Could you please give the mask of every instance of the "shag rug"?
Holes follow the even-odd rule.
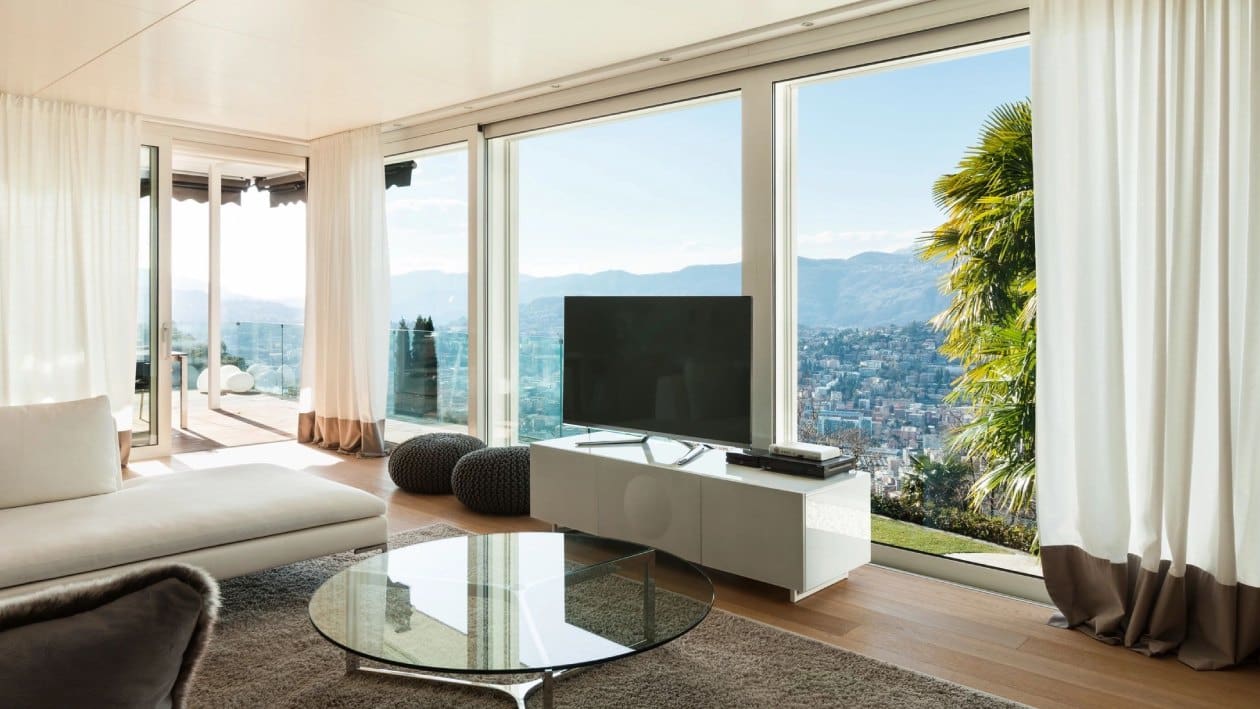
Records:
[[[554,696],[556,707],[678,707],[771,707],[775,709],[827,707],[1012,707],[1020,705],[963,686],[898,667],[715,609],[696,629],[676,640],[644,654],[581,670],[557,678]],[[362,558],[345,552],[222,582],[220,620],[188,694],[190,707],[467,707],[479,709],[511,709],[513,700],[498,692],[439,685],[377,675],[345,675],[344,653],[316,633],[308,619],[307,603],[318,586],[338,571]],[[393,535],[389,545],[394,548],[468,533],[450,525],[437,524]],[[541,706],[541,695],[533,695],[529,706]]]

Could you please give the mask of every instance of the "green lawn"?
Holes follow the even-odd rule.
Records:
[[[1014,553],[1009,549],[1001,546],[967,538],[962,536],[872,514],[872,541],[908,548],[926,553],[939,554],[975,552],[990,553]]]

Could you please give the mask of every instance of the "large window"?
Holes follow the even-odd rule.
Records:
[[[1011,186],[999,172],[1030,167],[1030,151],[1019,152],[1030,84],[1027,48],[1009,48],[891,65],[789,85],[793,160],[791,181],[797,293],[797,436],[802,440],[834,444],[855,455],[873,477],[873,539],[877,542],[1027,573],[1040,574],[1038,560],[1028,553],[1036,527],[1030,506],[1010,505],[990,473],[1023,451],[960,445],[963,431],[983,434],[994,411],[963,376],[980,364],[959,353],[977,351],[976,342],[1004,323],[1019,337],[1017,319],[959,326],[959,319],[942,315],[956,298],[976,297],[965,288],[1017,292],[1019,283],[975,280],[997,278],[978,269],[970,272],[971,286],[946,279],[961,262],[949,248],[958,231],[978,224],[983,210],[1008,209],[1026,187],[1031,205],[1031,182]],[[1014,386],[990,371],[990,390]],[[993,238],[1006,238],[1000,225],[987,224]],[[967,209],[968,189],[984,193]],[[1027,155],[1029,166],[1012,165]],[[1007,346],[1026,347],[1030,339]]]
[[[518,332],[516,437],[523,441],[551,438],[567,433],[561,422],[564,295],[738,295],[741,291],[741,191],[740,100],[729,95],[526,136],[500,139],[512,142],[511,181],[515,188],[509,232],[517,247],[517,318]]]
[[[294,192],[266,188],[269,180],[281,174],[304,180],[304,175],[284,172],[276,167],[271,178],[259,174],[254,185],[240,192],[239,201],[228,201],[221,206],[221,361],[224,366],[234,367],[248,374],[249,392],[296,400],[300,383],[306,279],[305,200]],[[292,421],[291,407],[269,406],[267,423]],[[260,406],[246,414],[252,419],[265,414]],[[292,428],[292,423],[278,428],[285,430]]]
[[[171,351],[182,354],[187,367],[187,382],[180,366],[173,367],[172,418],[189,423],[172,433],[174,451],[268,442],[287,439],[294,427],[302,357],[306,261],[305,174],[288,165],[223,161],[214,157],[178,152],[173,155],[171,202]],[[218,177],[219,208],[212,214],[210,186]],[[217,352],[218,369],[211,368]]]
[[[391,287],[386,438],[395,442],[433,429],[467,431],[469,410],[468,265],[468,153],[465,144],[460,144],[387,159],[385,173]]]
[[[1033,238],[1028,50],[1016,36],[1027,30],[1026,17],[1010,13],[940,31],[928,29],[699,78],[661,86],[558,108],[545,98],[466,114],[467,127],[395,134],[396,144],[416,148],[458,135],[458,152],[420,152],[386,157],[393,287],[389,421],[452,425],[446,395],[473,396],[476,433],[494,444],[536,441],[586,432],[563,423],[564,297],[581,295],[748,295],[752,302],[752,441],[756,448],[792,439],[833,444],[853,455],[872,480],[874,558],[884,563],[1043,600],[1035,542],[1031,384],[1035,381],[1035,336]],[[468,268],[475,269],[474,348],[466,340]],[[954,272],[987,256],[1002,267],[985,277]],[[990,235],[991,254],[977,254],[977,235]],[[459,347],[441,344],[447,329],[463,336]],[[463,378],[449,388],[441,376]],[[410,185],[392,181],[406,172]]]

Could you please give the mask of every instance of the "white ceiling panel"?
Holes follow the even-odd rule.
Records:
[[[114,107],[160,117],[304,139],[455,105],[762,27],[854,2],[845,0],[305,0],[0,0],[0,40],[4,43],[0,90]]]
[[[15,94],[32,95],[178,8],[188,0],[0,0],[0,90]]]

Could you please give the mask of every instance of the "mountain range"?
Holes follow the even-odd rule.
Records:
[[[800,259],[798,265],[798,322],[806,326],[829,327],[864,327],[925,321],[945,309],[950,299],[940,292],[938,283],[948,268],[940,264],[924,262],[911,252],[893,252],[868,252],[846,259]],[[541,329],[560,324],[564,295],[727,295],[740,293],[740,264],[694,265],[675,272],[640,274],[618,271],[545,277],[522,276],[517,297],[523,305],[521,319]],[[394,276],[391,281],[392,320],[430,314],[439,325],[462,318],[467,285],[464,274],[418,271]]]
[[[922,261],[912,252],[868,252],[845,259],[800,259],[798,265],[798,323],[809,327],[867,327],[927,320],[945,308],[950,300],[939,291],[938,282],[947,269],[944,265]],[[637,274],[621,271],[541,277],[523,276],[518,284],[523,330],[559,328],[565,295],[726,295],[740,292],[740,264],[696,265],[667,273]],[[405,317],[410,322],[420,315],[431,316],[439,327],[463,321],[466,311],[467,275],[430,271],[415,271],[391,277],[391,322]],[[301,322],[300,306],[225,293],[223,303],[223,321]],[[180,322],[205,322],[205,291],[178,289],[175,294],[175,321]]]

